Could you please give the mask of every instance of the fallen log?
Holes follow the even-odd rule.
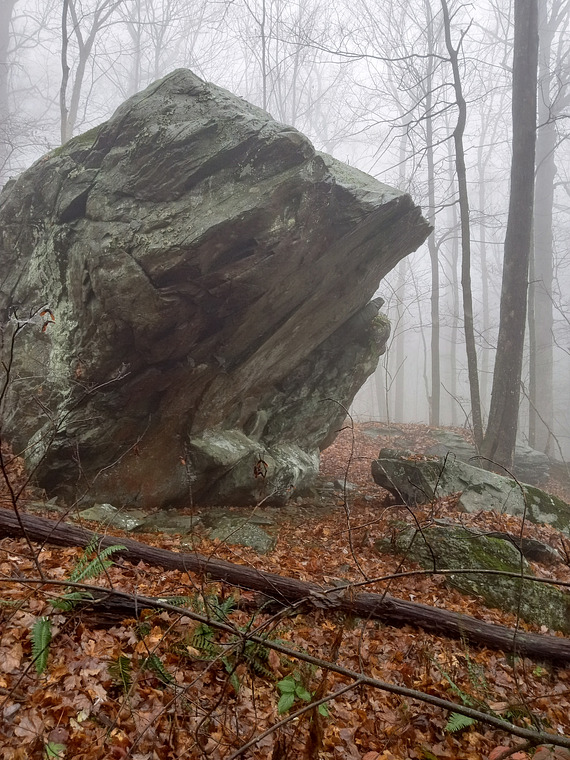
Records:
[[[474,643],[543,660],[570,663],[570,640],[562,637],[529,633],[482,621],[466,615],[419,603],[399,599],[388,594],[364,592],[356,593],[351,588],[333,589],[194,553],[179,553],[154,547],[125,537],[101,536],[98,544],[101,549],[121,542],[126,548],[112,555],[134,562],[142,561],[161,568],[194,572],[242,588],[260,592],[284,606],[306,602],[320,608],[334,609],[366,619],[375,618],[391,625],[411,624],[436,634],[465,639]],[[86,547],[94,536],[93,532],[71,524],[21,513],[21,525],[13,511],[0,508],[0,537],[21,537],[23,527],[29,540],[52,545]]]

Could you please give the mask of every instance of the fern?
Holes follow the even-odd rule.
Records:
[[[216,618],[224,623],[236,607],[236,601],[232,594],[231,596],[221,602],[218,602],[217,597],[214,597],[213,611]]]
[[[171,597],[161,597],[156,600],[160,602],[169,604],[180,607],[194,607],[196,599],[192,596],[173,596]]]
[[[136,623],[134,631],[137,639],[141,642],[151,632],[152,628],[150,623],[146,621]]]
[[[44,672],[47,666],[47,662],[49,651],[49,647],[52,637],[51,621],[46,617],[40,617],[35,622],[31,630],[32,653],[36,672],[40,675]]]
[[[82,553],[75,563],[71,573],[70,580],[74,580],[74,574],[80,574],[82,570],[89,562],[89,558],[97,549],[100,539],[97,534],[93,534],[92,538],[84,548]]]
[[[120,654],[116,659],[111,661],[108,666],[108,671],[114,683],[122,688],[125,693],[129,690],[132,683],[132,665],[130,659],[124,655]]]
[[[148,657],[144,659],[141,665],[142,669],[151,670],[163,684],[168,685],[172,684],[174,682],[174,678],[171,673],[167,670],[159,657],[155,653],[151,653]]]
[[[218,652],[218,648],[215,643],[215,633],[212,627],[204,623],[202,623],[197,627],[192,636],[191,645],[203,655],[209,658],[212,658],[216,656]]]
[[[245,645],[244,654],[244,658],[250,672],[259,677],[269,679],[273,679],[273,673],[267,665],[269,658],[269,650],[264,646],[256,642],[253,642],[248,640]]]
[[[94,558],[90,559],[90,555],[97,551],[97,546],[100,539],[96,534],[85,548],[71,572],[68,580],[73,583],[78,583],[95,578],[112,566],[113,561],[107,558],[114,553],[127,548],[122,545],[114,545],[107,547],[97,554]],[[55,608],[66,612],[71,610],[81,601],[93,599],[92,595],[86,591],[77,591],[69,590],[63,597],[51,600],[51,604]]]
[[[93,599],[93,595],[88,592],[82,591],[74,591],[66,593],[62,598],[52,598],[50,604],[55,608],[65,612],[70,611],[81,601]]]
[[[236,672],[236,664],[234,658],[222,657],[221,660],[223,664],[225,669],[228,674],[230,682],[236,694],[240,691],[241,684]]]
[[[477,721],[473,718],[457,713],[453,712],[450,716],[444,730],[448,731],[446,732],[455,733],[461,731],[475,724]]]
[[[70,582],[77,583],[92,579],[97,577],[103,572],[112,566],[113,561],[108,559],[113,553],[127,549],[124,545],[112,545],[97,553],[93,559],[89,560],[89,554],[93,551],[87,551],[88,547],[84,552],[71,573],[69,578]]]

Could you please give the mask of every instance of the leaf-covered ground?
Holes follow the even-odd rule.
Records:
[[[0,540],[0,756],[5,760],[44,758],[165,760],[169,758],[231,758],[245,743],[308,702],[350,682],[271,651],[237,652],[233,636],[172,613],[143,611],[138,620],[109,620],[94,612],[62,612],[49,602],[66,589],[28,584],[25,579],[70,579],[82,550],[34,546],[35,557],[24,540]],[[260,610],[255,594],[212,583],[196,575],[118,561],[91,583],[119,588],[132,594],[165,598],[184,596],[195,611],[219,617],[236,628],[256,629],[287,645],[368,675],[497,714],[521,726],[570,735],[570,669],[521,659],[423,632],[411,626],[396,628],[315,608],[291,616]],[[452,498],[409,513],[372,482],[369,465],[381,446],[401,442],[368,436],[364,425],[344,430],[322,457],[322,482],[347,479],[355,487],[299,500],[281,524],[275,551],[262,556],[244,547],[207,539],[198,532],[192,536],[140,535],[139,540],[175,551],[181,547],[259,569],[328,585],[414,569],[413,564],[374,552],[374,540],[388,535],[393,518],[422,523],[436,516],[460,518]],[[435,707],[360,685],[329,702],[324,716],[311,710],[267,735],[241,755],[248,758],[316,758],[372,760],[410,758],[494,758],[499,746],[514,747],[522,741],[480,724],[461,727],[461,720]],[[420,575],[374,584],[367,588],[515,627],[515,615],[484,608],[478,599],[466,597],[446,585],[444,576]],[[467,525],[520,533],[520,520],[492,512],[460,517]],[[570,545],[552,529],[525,524],[525,535],[551,543],[565,557]],[[40,618],[48,618],[52,636],[45,663],[35,659],[31,631],[41,634]],[[399,425],[408,446],[419,452],[431,441],[427,427]],[[536,574],[570,581],[568,561],[552,566],[533,565]],[[550,488],[568,499],[564,482],[552,482]],[[540,631],[537,627],[518,622],[519,629]],[[541,750],[534,756],[546,760],[549,752]],[[14,464],[13,483],[22,475]],[[2,506],[11,503],[4,489]],[[570,758],[558,749],[558,760]]]

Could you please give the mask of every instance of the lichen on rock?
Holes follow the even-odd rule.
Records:
[[[0,197],[0,309],[25,314],[48,302],[57,319],[52,330],[23,330],[16,349],[9,391],[1,412],[3,435],[24,455],[37,480],[50,494],[59,493],[68,499],[151,508],[202,498],[240,503],[256,501],[260,480],[253,475],[256,460],[273,458],[265,478],[268,492],[296,492],[316,473],[319,448],[331,441],[356,390],[373,370],[389,333],[372,298],[382,277],[425,240],[430,228],[409,196],[314,150],[309,140],[293,128],[274,121],[266,112],[180,69],[126,101],[107,122],[50,153],[8,185]],[[210,431],[229,441],[236,430],[243,435],[242,480],[231,485],[223,462],[202,471],[196,443]]]

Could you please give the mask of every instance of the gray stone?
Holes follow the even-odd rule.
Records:
[[[128,531],[134,530],[143,523],[147,515],[143,511],[136,509],[127,509],[123,508],[119,509],[108,503],[96,504],[91,508],[80,511],[78,517],[82,520],[89,520],[98,522]]]
[[[570,536],[570,506],[555,496],[550,495],[532,485],[518,483],[513,479],[495,474],[450,458],[419,456],[402,450],[382,449],[377,460],[372,461],[372,474],[375,482],[409,505],[421,504],[440,498],[459,493],[458,506],[466,512],[473,513],[482,510],[492,510],[523,517],[537,524],[548,524]]]
[[[357,486],[355,484],[344,480],[338,479],[335,480],[333,485],[336,490],[345,491],[353,491],[357,490]]]
[[[276,543],[276,539],[270,535],[258,525],[254,523],[247,518],[236,516],[234,517],[228,516],[217,521],[216,525],[209,533],[209,539],[218,539],[224,543],[247,546],[252,548],[259,553],[267,553],[273,550]]]
[[[515,451],[515,458],[513,472],[514,476],[521,481],[535,485],[541,483],[549,477],[550,461],[547,455],[524,444],[517,444]],[[430,434],[437,439],[438,443],[426,449],[426,454],[440,456],[451,454],[461,460],[474,466],[480,465],[475,447],[459,434],[449,430],[441,429],[433,429]]]
[[[532,575],[530,567],[519,551],[511,542],[485,535],[474,530],[452,525],[427,527],[420,532],[409,526],[396,527],[393,542],[384,540],[377,542],[376,547],[379,552],[397,551],[423,567],[434,571],[462,569],[491,570]],[[465,593],[472,594],[483,598],[487,605],[515,613],[519,613],[522,619],[566,633],[570,632],[570,595],[550,585],[492,574],[460,573],[446,575],[446,582]]]
[[[172,509],[170,510],[162,510],[152,515],[146,515],[146,519],[140,522],[135,529],[135,532],[142,533],[157,532],[182,535],[187,534],[194,533],[196,529],[201,523],[200,517],[195,515],[184,515]]]
[[[21,452],[45,491],[73,500],[81,498],[151,508],[188,503],[190,497],[208,502],[255,503],[260,481],[251,475],[259,457],[271,462],[266,489],[279,501],[304,486],[316,471],[319,450],[333,441],[355,392],[374,369],[389,335],[389,324],[372,297],[382,277],[425,239],[431,229],[410,197],[315,150],[309,140],[293,128],[275,122],[267,113],[181,69],[126,101],[107,122],[46,155],[5,189],[0,197],[0,313],[5,315],[5,349],[19,328],[9,393],[0,412],[3,435]],[[204,454],[204,441],[211,432],[221,459]]]
[[[547,565],[552,565],[562,561],[562,557],[557,550],[541,541],[527,537],[522,537],[507,533],[497,532],[486,532],[487,537],[499,538],[510,541],[514,546],[519,548],[525,558],[528,560],[541,563]]]

